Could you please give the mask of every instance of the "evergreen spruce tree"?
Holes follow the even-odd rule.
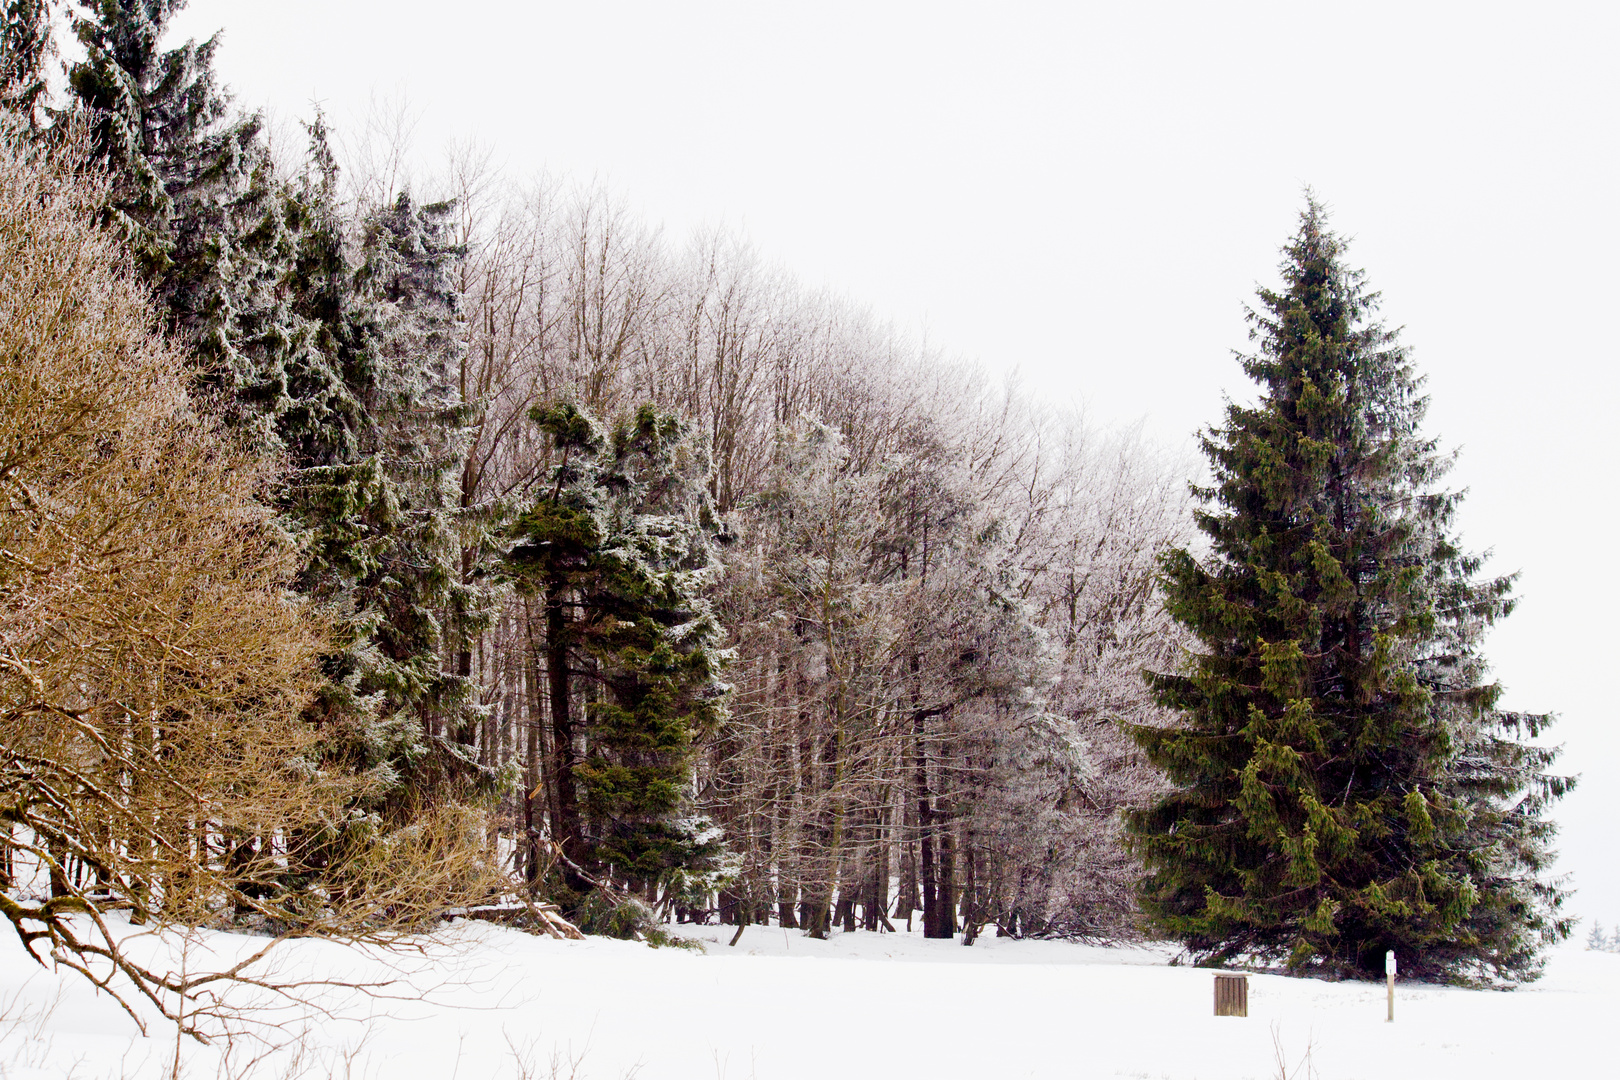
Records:
[[[5,0],[0,28],[0,107],[21,121],[31,133],[37,133],[44,128],[47,117],[45,100],[48,88],[45,72],[45,64],[56,51],[50,27],[51,0]]]
[[[184,0],[96,0],[73,23],[87,56],[69,72],[75,106],[88,123],[94,149],[113,177],[109,215],[131,243],[139,265],[166,308],[171,329],[193,346],[217,410],[258,447],[285,455],[290,467],[280,504],[308,554],[298,587],[334,612],[343,628],[344,649],[328,658],[328,682],[313,713],[337,759],[382,779],[388,818],[405,821],[420,804],[489,789],[495,779],[455,747],[475,713],[466,672],[446,671],[442,610],[458,608],[457,634],[477,633],[481,611],[462,597],[452,479],[459,471],[471,410],[454,395],[451,374],[459,365],[461,317],[453,270],[462,252],[447,240],[448,204],[418,205],[409,195],[357,217],[340,202],[338,171],[323,118],[310,124],[311,149],[303,176],[277,177],[255,116],[233,116],[212,68],[217,39],[163,50],[160,38]]]
[[[165,50],[159,44],[168,24],[185,0],[98,0],[77,13],[72,24],[87,56],[69,71],[70,109],[86,123],[94,153],[114,178],[107,213],[131,243],[140,268],[165,308],[168,328],[189,345],[216,409],[264,450],[277,450],[270,417],[284,405],[283,364],[296,336],[290,304],[305,284],[294,272],[302,222],[296,219],[297,186],[276,174],[258,115],[235,115],[212,67],[218,38]]]
[[[206,325],[219,318],[209,281],[231,254],[220,245],[229,235],[225,219],[229,204],[247,189],[250,176],[264,154],[258,116],[231,116],[228,96],[219,88],[213,65],[218,37],[165,50],[159,44],[168,24],[186,0],[95,0],[73,16],[73,28],[87,55],[68,71],[74,108],[86,118],[95,152],[114,178],[109,214],[130,242],[141,269],[170,310],[173,323],[194,340],[203,337]]]
[[[720,631],[701,592],[712,570],[711,517],[706,492],[708,459],[675,419],[644,406],[609,432],[571,404],[556,404],[530,414],[549,438],[556,458],[549,489],[511,524],[508,565],[520,588],[543,600],[553,754],[548,789],[555,837],[567,858],[563,884],[576,895],[588,887],[584,875],[608,877],[645,892],[702,882],[721,865],[720,833],[691,810],[692,740],[718,722],[722,691],[714,648]]]
[[[1571,782],[1545,773],[1556,752],[1530,744],[1549,718],[1501,711],[1478,648],[1484,630],[1511,609],[1511,577],[1479,577],[1481,558],[1459,548],[1452,531],[1459,495],[1438,487],[1453,461],[1419,431],[1427,403],[1404,347],[1374,319],[1378,298],[1343,260],[1344,246],[1313,197],[1283,257],[1281,290],[1264,290],[1249,317],[1257,350],[1240,361],[1262,391],[1255,406],[1228,405],[1225,424],[1202,436],[1214,477],[1196,522],[1209,539],[1208,557],[1177,549],[1162,561],[1166,606],[1201,642],[1184,671],[1148,676],[1159,701],[1181,714],[1177,726],[1136,728],[1137,740],[1177,789],[1128,821],[1147,870],[1142,900],[1149,923],[1205,961],[1284,959],[1291,971],[1373,976],[1390,949],[1413,976],[1511,984],[1539,974],[1539,946],[1568,936],[1571,922],[1556,913],[1564,894],[1543,879],[1553,828],[1542,812]]]
[[[386,781],[388,817],[404,821],[423,804],[488,793],[496,779],[456,746],[474,710],[466,676],[446,671],[440,612],[453,604],[460,585],[454,479],[459,473],[471,411],[454,394],[451,380],[461,346],[459,298],[451,282],[460,250],[446,241],[447,204],[417,205],[405,194],[352,229],[338,201],[338,173],[322,120],[310,124],[311,146],[308,170],[290,194],[283,220],[295,238],[288,323],[270,331],[280,347],[259,349],[266,362],[252,395],[266,411],[271,431],[294,468],[283,502],[309,553],[299,588],[341,613],[348,648],[329,658],[329,681],[316,715],[337,753],[352,767],[377,772]]]

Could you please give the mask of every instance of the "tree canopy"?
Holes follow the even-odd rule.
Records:
[[[1512,609],[1511,577],[1481,575],[1482,558],[1463,549],[1453,532],[1460,495],[1439,486],[1454,460],[1420,429],[1428,403],[1407,352],[1375,317],[1379,298],[1344,260],[1345,245],[1313,196],[1283,254],[1281,288],[1262,290],[1249,318],[1256,349],[1240,361],[1261,392],[1254,406],[1229,404],[1224,423],[1201,438],[1214,475],[1195,518],[1209,551],[1171,550],[1162,560],[1165,606],[1198,640],[1184,667],[1149,676],[1158,701],[1178,713],[1179,723],[1136,727],[1137,739],[1176,789],[1130,818],[1131,835],[1148,868],[1142,899],[1152,924],[1210,963],[1238,957],[1283,958],[1291,970],[1374,975],[1391,949],[1414,975],[1518,981],[1538,972],[1538,946],[1567,935],[1569,922],[1555,913],[1563,894],[1536,876],[1548,863],[1552,828],[1541,812],[1570,782],[1544,773],[1556,752],[1530,743],[1550,718],[1502,711],[1479,648],[1485,629]]]

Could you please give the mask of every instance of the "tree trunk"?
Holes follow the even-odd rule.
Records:
[[[155,745],[152,725],[138,716],[131,716],[131,742],[132,757],[139,763],[132,771],[130,782],[131,804],[144,823],[151,820],[150,805],[153,799],[153,782]],[[133,906],[129,919],[130,925],[145,925],[150,919],[153,894],[153,880],[145,871],[132,873],[130,881],[130,898]],[[139,826],[131,832],[129,846],[139,863],[150,866],[155,859],[151,837]],[[53,873],[51,883],[54,895],[57,883]]]
[[[472,675],[472,663],[473,655],[470,643],[464,640],[461,647],[456,654],[456,672],[459,677],[470,682]],[[468,721],[464,715],[456,724],[453,736],[458,743],[465,746],[472,746],[476,738],[475,726]]]
[[[910,933],[913,912],[919,906],[918,887],[917,846],[913,838],[912,805],[902,789],[897,805],[895,814],[899,861],[899,883],[893,914],[896,919],[904,919]]]
[[[915,755],[915,780],[917,792],[917,819],[921,901],[923,910],[923,928],[925,938],[948,938],[954,935],[954,920],[949,911],[951,896],[948,865],[944,861],[946,839],[943,834],[936,838],[934,823],[935,816],[929,784],[926,739],[927,711],[919,710],[914,715]]]
[[[575,738],[571,706],[565,598],[558,589],[549,589],[546,596],[546,652],[552,739],[549,792],[551,800],[553,834],[568,861],[562,868],[565,883],[576,893],[588,892],[589,885],[574,867],[584,867],[585,851],[574,776]]]
[[[524,838],[524,877],[531,890],[539,888],[541,871],[542,773],[541,725],[543,721],[538,673],[538,660],[531,637],[527,668],[523,673],[526,693],[522,696],[528,712],[525,728],[525,788],[523,800]]]
[[[900,888],[896,899],[895,918],[905,918],[907,933],[911,932],[913,913],[919,905],[916,844],[908,841],[903,848],[901,880]]]
[[[49,875],[50,898],[55,899],[66,897],[72,894],[66,874],[66,864],[68,857],[68,846],[61,840],[52,839],[46,844],[51,860]]]
[[[955,837],[948,823],[939,833],[937,842],[936,901],[938,912],[934,936],[940,938],[953,938],[957,930],[956,908],[957,894],[955,879]]]
[[[848,894],[846,889],[841,891],[837,907],[837,922],[841,923],[845,933],[853,932],[856,928],[855,917],[855,903],[853,897]]]
[[[826,899],[820,898],[812,899],[807,897],[799,903],[800,922],[808,937],[819,939],[826,939],[830,931],[830,907]]]
[[[867,872],[863,875],[863,888],[861,926],[868,931],[876,931],[878,927],[878,919],[886,906],[886,897],[879,892],[879,878],[882,873],[884,850],[880,840],[874,847]]]
[[[966,844],[965,853],[966,886],[963,893],[963,944],[969,947],[973,944],[979,933],[981,922],[980,886],[977,877],[977,863],[970,833]]]

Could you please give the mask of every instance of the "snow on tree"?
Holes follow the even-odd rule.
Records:
[[[595,882],[619,883],[655,902],[689,890],[713,891],[710,876],[724,867],[718,832],[694,812],[691,793],[692,741],[719,723],[724,686],[719,678],[718,629],[703,593],[714,570],[710,534],[717,526],[707,506],[708,456],[675,419],[646,405],[608,430],[569,403],[534,408],[532,419],[550,437],[555,463],[546,486],[510,527],[506,564],[521,590],[543,604],[545,675],[552,730],[547,786],[554,832],[564,860],[558,870],[566,906],[576,911]],[[530,860],[531,882],[539,886],[539,861]]]
[[[71,15],[85,58],[71,67],[65,111],[43,101],[50,0],[15,0],[6,6],[3,79],[17,129],[35,133],[71,114],[111,178],[103,213],[125,236],[213,410],[248,444],[285,462],[273,500],[303,559],[294,583],[338,628],[307,720],[320,732],[325,765],[367,777],[366,795],[302,841],[288,887],[315,887],[332,853],[412,829],[426,814],[505,801],[524,874],[544,878],[553,840],[571,860],[556,868],[576,893],[603,875],[694,910],[718,901],[725,919],[879,929],[921,907],[929,933],[1129,933],[1135,868],[1119,847],[1119,812],[1155,796],[1162,781],[1120,726],[1160,715],[1134,673],[1174,647],[1149,570],[1181,522],[1165,467],[1128,439],[1102,446],[1079,425],[906,340],[849,302],[800,287],[723,231],[701,235],[680,255],[600,188],[566,199],[545,185],[486,212],[489,183],[473,153],[454,164],[459,203],[420,201],[402,180],[405,143],[384,118],[381,145],[360,144],[345,195],[325,119],[315,116],[303,170],[273,162],[257,116],[234,114],[213,70],[217,39],[164,49],[162,37],[184,0],[94,0]],[[505,580],[503,527],[521,514],[538,529],[546,492],[600,521],[594,542],[631,557],[620,575],[601,552],[546,585],[541,559]],[[699,520],[702,486],[748,538],[705,567],[679,569],[680,595],[653,602],[649,521]],[[720,630],[695,614],[685,644],[636,637],[700,597],[708,589],[740,654],[730,719],[710,715],[706,687]],[[583,435],[594,474],[552,483],[583,460],[528,413],[565,399],[598,416],[627,416],[623,457],[609,430]],[[665,468],[680,471],[681,513],[639,504]],[[578,618],[588,603],[646,612],[617,629]],[[684,703],[643,762],[636,744],[669,702]],[[720,819],[742,870],[733,881],[715,831],[694,808]]]
[[[1021,590],[1030,600],[1058,658],[1057,679],[1049,695],[1051,712],[1063,717],[1072,737],[1085,742],[1089,768],[1050,790],[1008,835],[1020,846],[1019,873],[1008,893],[1000,923],[1004,933],[1120,938],[1138,934],[1136,887],[1142,867],[1124,848],[1122,811],[1146,805],[1165,791],[1163,779],[1130,736],[1129,724],[1167,721],[1140,678],[1140,670],[1173,661],[1184,635],[1163,610],[1156,582],[1158,557],[1169,545],[1186,542],[1186,519],[1182,472],[1130,431],[1107,434],[1089,430],[1075,418],[1058,415],[1042,420],[1038,482],[1011,486],[1020,499],[1006,503],[1020,539]]]
[[[0,18],[0,108],[18,119],[27,130],[37,133],[47,124],[46,101],[48,87],[45,62],[57,52],[51,33],[51,0],[7,0]]]
[[[1130,819],[1133,839],[1149,870],[1142,901],[1152,925],[1210,963],[1245,957],[1284,960],[1291,971],[1377,976],[1388,949],[1416,976],[1515,983],[1539,974],[1539,946],[1568,936],[1570,921],[1556,914],[1564,893],[1544,878],[1553,828],[1543,811],[1572,782],[1545,772],[1557,752],[1530,743],[1549,718],[1503,711],[1478,649],[1484,630],[1511,609],[1511,577],[1480,577],[1481,558],[1462,550],[1452,532],[1459,495],[1438,487],[1453,462],[1420,430],[1427,403],[1404,347],[1373,318],[1377,303],[1312,197],[1284,254],[1281,290],[1262,290],[1250,319],[1257,350],[1242,365],[1263,391],[1255,406],[1228,405],[1225,423],[1202,437],[1215,476],[1196,519],[1212,549],[1204,559],[1182,548],[1163,559],[1167,609],[1198,638],[1184,668],[1150,676],[1159,701],[1181,714],[1176,725],[1138,725],[1135,735],[1176,789]]]
[[[439,734],[465,729],[470,698],[465,675],[442,671],[439,607],[459,594],[447,576],[454,504],[447,478],[457,472],[470,408],[450,392],[460,349],[460,314],[453,269],[460,252],[443,237],[448,206],[417,206],[407,194],[356,219],[339,201],[337,168],[321,116],[309,126],[311,148],[303,176],[277,177],[255,116],[233,116],[212,68],[217,38],[164,50],[160,40],[182,0],[103,0],[76,14],[73,26],[88,55],[69,74],[74,106],[88,121],[93,150],[114,178],[110,212],[168,310],[170,324],[191,343],[219,410],[263,449],[286,454],[292,467],[280,501],[311,556],[298,581],[303,592],[343,611],[351,644],[328,664],[331,680],[315,713],[340,753],[396,781],[415,769],[422,784],[489,785]]]
[[[480,714],[466,674],[447,662],[443,609],[458,608],[451,631],[466,637],[481,619],[459,573],[457,478],[475,405],[462,401],[454,386],[464,343],[455,269],[462,251],[445,236],[449,205],[416,203],[408,194],[356,213],[340,203],[338,171],[322,117],[309,124],[310,150],[302,175],[278,177],[254,117],[232,117],[212,70],[215,40],[163,51],[159,40],[178,5],[173,0],[107,1],[78,14],[74,26],[88,54],[70,73],[75,107],[89,122],[93,150],[113,178],[110,212],[166,308],[171,326],[193,345],[216,409],[262,450],[285,455],[290,468],[277,500],[309,559],[296,580],[300,591],[334,611],[344,628],[343,649],[326,661],[328,680],[311,712],[335,760],[372,773],[389,796],[355,811],[357,828],[375,811],[400,824],[425,803],[488,798],[500,780],[462,747]]]
[[[1118,724],[1157,714],[1136,671],[1159,660],[1171,643],[1153,585],[1154,555],[1184,520],[1176,470],[1138,442],[1091,437],[1077,419],[1044,412],[1014,389],[991,388],[980,374],[915,348],[846,303],[797,288],[788,276],[766,269],[738,238],[706,233],[677,258],[600,191],[569,200],[542,186],[472,235],[466,385],[491,388],[463,494],[476,489],[492,500],[538,489],[557,461],[519,418],[533,401],[600,401],[608,414],[645,399],[685,418],[715,454],[709,492],[742,539],[722,551],[716,609],[739,653],[729,720],[699,748],[699,800],[722,823],[743,875],[716,898],[722,919],[879,928],[923,905],[925,851],[956,926],[969,911],[1016,933],[1130,933],[1136,865],[1119,850],[1119,811],[1156,793],[1157,775]],[[1054,667],[1038,679],[1063,744],[1087,744],[1107,768],[1010,767],[952,727],[1022,722],[968,701],[924,720],[930,795],[928,829],[920,827],[914,731],[900,716],[914,682],[893,650],[910,637],[939,644],[919,661],[945,657],[947,636],[1001,619],[1009,600],[1044,636]],[[494,632],[479,640],[485,698],[497,703],[479,753],[520,740],[527,794],[512,810],[542,864],[545,838],[563,835],[550,811],[550,713],[528,686],[543,676],[543,607],[534,596],[502,598]],[[928,548],[937,605],[909,609],[899,548]],[[818,572],[827,580],[836,610],[817,634],[796,614],[816,606],[788,578]],[[1000,784],[1026,784],[1040,827],[1001,828]],[[969,772],[993,761],[1000,772],[988,788]]]
[[[272,991],[285,983],[261,968],[156,970],[103,913],[125,907],[132,922],[160,928],[238,918],[271,928],[373,940],[436,916],[444,905],[488,889],[488,862],[454,857],[454,821],[419,814],[414,835],[371,846],[328,847],[321,870],[330,889],[296,889],[309,846],[363,798],[376,778],[318,766],[318,734],[299,715],[318,685],[329,626],[321,611],[288,591],[300,561],[268,500],[280,463],[246,448],[189,396],[186,364],[119,240],[96,222],[108,192],[85,178],[84,162],[0,136],[0,624],[0,911],[36,960],[77,971],[128,1004],[135,995],[187,1031],[200,1022],[175,995],[197,996],[242,978]]]
[[[340,611],[348,645],[329,661],[330,682],[313,717],[329,734],[337,754],[388,778],[391,794],[382,810],[403,822],[421,805],[485,796],[499,779],[463,748],[478,706],[463,675],[451,670],[441,616],[460,590],[457,481],[472,411],[453,390],[461,348],[459,295],[452,284],[459,251],[444,235],[448,205],[418,205],[406,193],[354,223],[337,202],[338,177],[321,120],[311,127],[310,164],[290,198],[297,245],[287,347],[275,355],[270,381],[281,394],[264,400],[271,431],[294,467],[282,497],[289,519],[304,537],[309,560],[299,577],[300,590]]]
[[[218,85],[214,67],[218,37],[165,50],[159,45],[169,22],[186,0],[96,0],[73,12],[71,26],[86,55],[69,69],[70,110],[86,120],[95,156],[105,165],[113,179],[108,214],[130,243],[144,276],[154,285],[176,324],[197,341],[220,319],[221,279],[230,277],[232,202],[246,191],[250,175],[265,157],[258,116],[231,116],[228,97]]]
[[[930,420],[913,417],[870,468],[861,468],[840,432],[809,420],[780,436],[768,484],[739,508],[721,611],[738,644],[733,715],[707,754],[706,795],[743,857],[742,877],[721,903],[727,918],[755,922],[774,906],[781,921],[820,937],[834,924],[888,927],[891,879],[900,879],[893,915],[908,920],[921,907],[927,937],[974,936],[988,922],[1012,929],[1019,904],[1044,928],[1047,895],[1031,900],[1025,885],[1048,849],[1048,818],[1090,770],[1086,746],[1067,719],[1048,708],[1057,658],[1023,593],[1018,552],[982,478]]]

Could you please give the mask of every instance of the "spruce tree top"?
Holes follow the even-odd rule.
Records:
[[[261,123],[255,115],[231,119],[229,98],[218,84],[213,65],[219,37],[164,50],[159,46],[170,20],[185,7],[185,0],[88,0],[73,16],[72,26],[86,56],[69,67],[68,82],[75,104],[88,121],[93,147],[113,177],[110,215],[129,241],[145,276],[164,283],[188,237],[182,234],[228,190],[242,186],[258,152],[254,144]]]
[[[1451,534],[1458,495],[1437,488],[1453,461],[1419,431],[1427,403],[1406,352],[1376,318],[1377,296],[1343,260],[1345,243],[1328,228],[1324,208],[1311,198],[1283,255],[1281,289],[1262,289],[1249,318],[1256,351],[1239,359],[1262,393],[1254,406],[1228,404],[1225,423],[1201,437],[1214,474],[1195,519],[1210,541],[1207,557],[1172,550],[1162,563],[1166,607],[1199,641],[1184,671],[1148,676],[1159,702],[1179,713],[1178,725],[1137,728],[1136,737],[1177,789],[1130,819],[1131,834],[1148,870],[1142,901],[1149,923],[1206,962],[1283,959],[1292,970],[1375,976],[1390,948],[1412,974],[1469,981],[1518,981],[1538,972],[1537,945],[1568,933],[1554,912],[1563,894],[1536,877],[1549,860],[1550,827],[1540,812],[1568,784],[1543,772],[1554,754],[1525,742],[1547,719],[1502,712],[1477,647],[1484,628],[1510,610],[1511,577],[1479,578],[1480,558],[1463,552]]]
[[[57,52],[50,28],[51,6],[49,0],[7,0],[0,14],[0,108],[12,114],[34,132],[41,130],[45,122],[44,108],[49,90],[45,69],[47,60]]]

